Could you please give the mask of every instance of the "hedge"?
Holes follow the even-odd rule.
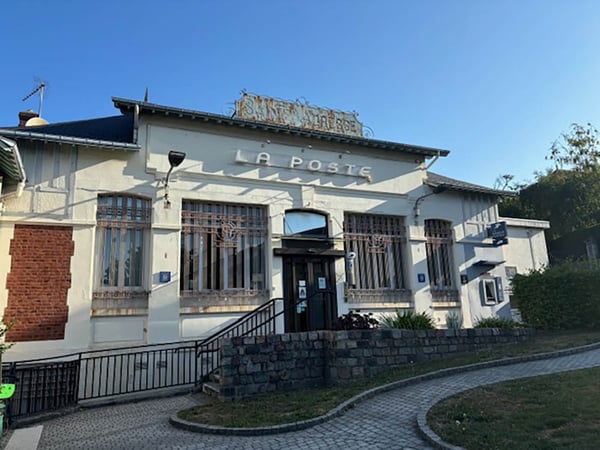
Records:
[[[514,296],[519,306],[523,321],[529,326],[539,329],[600,329],[600,265],[583,262],[567,261],[547,268],[542,271],[534,271],[527,275],[516,275],[512,282]]]

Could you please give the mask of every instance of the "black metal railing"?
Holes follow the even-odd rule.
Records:
[[[286,301],[280,297],[270,300],[204,340],[186,341],[95,350],[33,360],[3,363],[3,382],[16,384],[15,394],[7,404],[6,414],[8,421],[76,405],[81,401],[131,394],[151,390],[181,386],[199,385],[219,368],[219,349],[224,338],[274,334],[276,330],[276,319],[286,312]],[[300,300],[290,307],[294,308],[303,301],[311,301],[312,295],[308,299]],[[277,301],[282,301],[282,307],[277,311]]]
[[[283,298],[274,298],[265,303],[246,315],[240,318],[228,326],[209,337],[200,343],[197,348],[197,354],[200,366],[198,383],[204,381],[219,368],[219,362],[218,353],[223,339],[231,337],[241,337],[251,335],[266,335],[276,333],[276,318],[285,311],[285,306],[279,312],[276,312],[276,302],[281,301],[286,305]]]
[[[15,394],[7,404],[6,414],[8,421],[76,405],[81,401],[141,392],[156,389],[200,384],[215,367],[222,338],[255,334],[269,334],[275,332],[274,312],[276,299],[272,299],[223,329],[202,340],[186,341],[95,350],[52,357],[7,363],[3,363],[3,382],[16,384]]]
[[[206,381],[211,374],[219,370],[220,366],[220,361],[218,354],[223,338],[236,337],[242,337],[252,335],[266,335],[275,333],[275,326],[277,318],[287,313],[291,309],[295,309],[300,303],[309,302],[318,295],[329,294],[334,292],[330,290],[320,290],[307,297],[306,299],[298,299],[293,305],[288,305],[284,298],[276,298],[269,301],[245,316],[242,317],[227,327],[208,338],[199,344],[198,350],[201,362],[201,378],[199,382]],[[280,311],[274,311],[277,300],[282,301],[283,305]]]

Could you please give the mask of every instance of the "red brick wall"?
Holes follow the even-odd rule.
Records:
[[[64,339],[65,324],[68,318],[67,293],[71,285],[70,260],[74,250],[71,227],[36,225],[17,225],[14,230],[14,236],[10,244],[11,268],[7,278],[8,301],[4,314],[5,323],[15,318],[15,325],[7,334],[6,340],[10,342]]]

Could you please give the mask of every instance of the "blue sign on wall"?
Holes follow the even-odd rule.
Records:
[[[166,271],[163,271],[159,272],[159,282],[162,283],[166,283],[171,281],[171,272]]]
[[[419,273],[417,274],[418,280],[418,282],[423,283],[425,282],[426,278],[425,279],[425,274],[423,273]]]
[[[490,225],[490,233],[493,240],[493,246],[499,246],[508,244],[507,231],[507,226],[505,221],[494,223]]]

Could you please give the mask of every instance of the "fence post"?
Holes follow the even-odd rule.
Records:
[[[199,359],[201,362],[201,358],[198,352],[199,346],[199,341],[195,341],[195,346],[193,354],[194,372],[194,386],[198,386],[198,367]]]
[[[277,334],[281,334],[285,333],[285,318],[283,313],[284,309],[284,299],[277,299],[274,303],[274,309],[275,309],[274,313],[275,317],[274,332]]]
[[[76,377],[76,403],[78,403],[80,399],[81,382],[81,378],[82,354],[80,351],[78,358],[78,363]],[[84,393],[85,391],[85,380],[84,382]]]

